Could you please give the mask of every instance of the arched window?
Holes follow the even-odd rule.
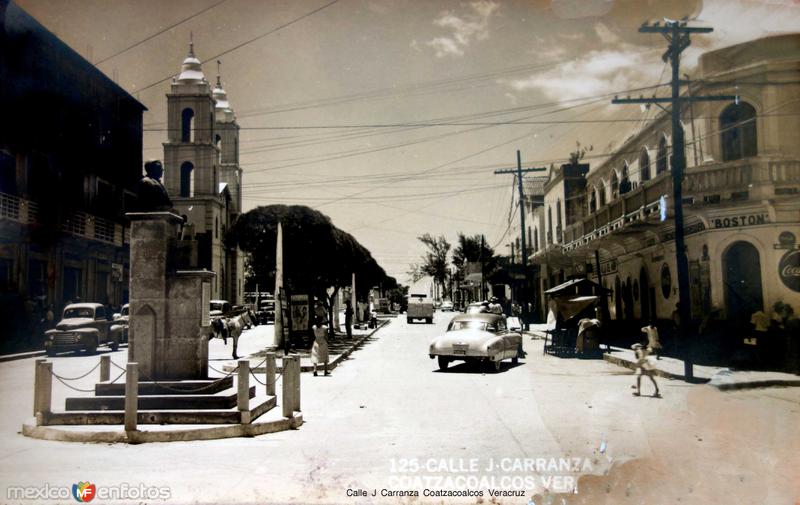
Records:
[[[180,197],[194,197],[194,180],[193,163],[186,161],[181,165],[180,174]]]
[[[611,180],[611,200],[615,200],[619,195],[619,180],[615,170],[612,169]]]
[[[725,108],[720,116],[721,144],[723,161],[735,160],[757,155],[757,136],[755,119],[756,115],[755,109],[747,103],[741,102],[737,104],[732,104]]]
[[[186,108],[182,111],[181,118],[181,142],[193,142],[194,126],[194,111],[190,108]]]
[[[219,236],[219,217],[216,217],[215,220],[215,238],[218,238]]]
[[[650,160],[649,155],[647,149],[643,149],[641,153],[639,158],[640,174],[640,181],[648,181],[650,178]]]
[[[217,147],[218,151],[218,162],[222,164],[222,139],[220,135],[216,133],[215,142],[215,146]]]
[[[527,230],[528,235],[527,238],[527,247],[530,248],[532,247],[532,240],[531,227],[529,226]]]
[[[589,204],[589,212],[592,213],[596,212],[597,208],[597,205],[596,190],[592,189],[590,193]]]
[[[539,246],[538,235],[538,229],[534,227],[533,231],[534,251],[534,252],[538,250]]]
[[[631,184],[629,179],[629,175],[628,164],[624,163],[622,171],[622,177],[620,182],[620,186],[619,190],[620,194],[625,194],[631,190]]]
[[[666,137],[662,136],[659,142],[658,146],[656,164],[656,175],[660,174],[663,172],[667,171],[668,162],[667,143]]]
[[[599,207],[602,207],[606,205],[606,192],[604,184],[601,183],[597,190],[598,194],[598,203]]]
[[[548,207],[548,212],[547,235],[547,244],[551,244],[553,241],[553,228],[552,211],[552,207]]]

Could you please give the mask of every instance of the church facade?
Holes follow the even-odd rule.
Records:
[[[244,302],[244,256],[238,248],[226,246],[224,240],[226,232],[242,211],[242,170],[239,164],[239,127],[218,75],[214,89],[206,79],[192,44],[178,76],[174,79],[167,94],[168,110],[167,114],[168,134],[164,147],[164,184],[177,211],[186,218],[183,236],[188,263],[193,267],[209,269],[217,274],[212,284],[212,298],[224,299],[235,305]]]

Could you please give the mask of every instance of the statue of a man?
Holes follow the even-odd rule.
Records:
[[[160,180],[163,174],[163,166],[159,160],[150,160],[145,163],[145,169],[146,175],[139,180],[136,186],[137,202],[138,209],[141,211],[169,211],[173,208],[172,203],[165,188]]]

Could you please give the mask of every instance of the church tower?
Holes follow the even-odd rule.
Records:
[[[231,281],[229,263],[223,241],[224,234],[230,222],[231,194],[221,182],[220,167],[220,148],[217,141],[217,108],[210,84],[205,78],[200,61],[195,55],[192,42],[189,51],[183,62],[180,74],[172,82],[167,98],[167,117],[168,131],[167,140],[164,144],[164,183],[176,210],[187,219],[187,226],[183,237],[192,243],[191,266],[213,270],[217,274],[212,284],[212,297],[238,303],[237,291],[229,292],[229,287],[239,281]]]
[[[213,97],[215,101],[215,130],[214,137],[215,145],[218,151],[219,183],[220,194],[224,199],[225,208],[224,213],[225,218],[223,229],[227,231],[242,211],[242,170],[239,164],[239,126],[234,112],[229,103],[226,92],[222,86],[218,60],[216,86],[213,91]],[[226,250],[226,261],[225,270],[229,273],[225,290],[228,294],[228,299],[244,300],[244,254],[237,248]]]

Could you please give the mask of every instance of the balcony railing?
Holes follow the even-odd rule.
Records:
[[[706,201],[740,201],[750,194],[756,198],[774,195],[777,188],[800,187],[800,160],[781,160],[762,158],[750,158],[724,163],[713,163],[687,169],[683,184],[683,196],[699,203]],[[671,173],[665,172],[645,182],[584,218],[567,227],[564,232],[564,251],[573,250],[610,233],[632,224],[645,221],[659,212],[659,200],[662,195],[671,199],[673,191]]]
[[[64,217],[61,225],[62,231],[78,236],[118,246],[123,246],[123,238],[126,234],[123,226],[113,221],[81,212],[74,212]],[[0,193],[0,219],[8,219],[26,225],[35,224],[38,220],[38,207],[36,203],[10,194]]]

